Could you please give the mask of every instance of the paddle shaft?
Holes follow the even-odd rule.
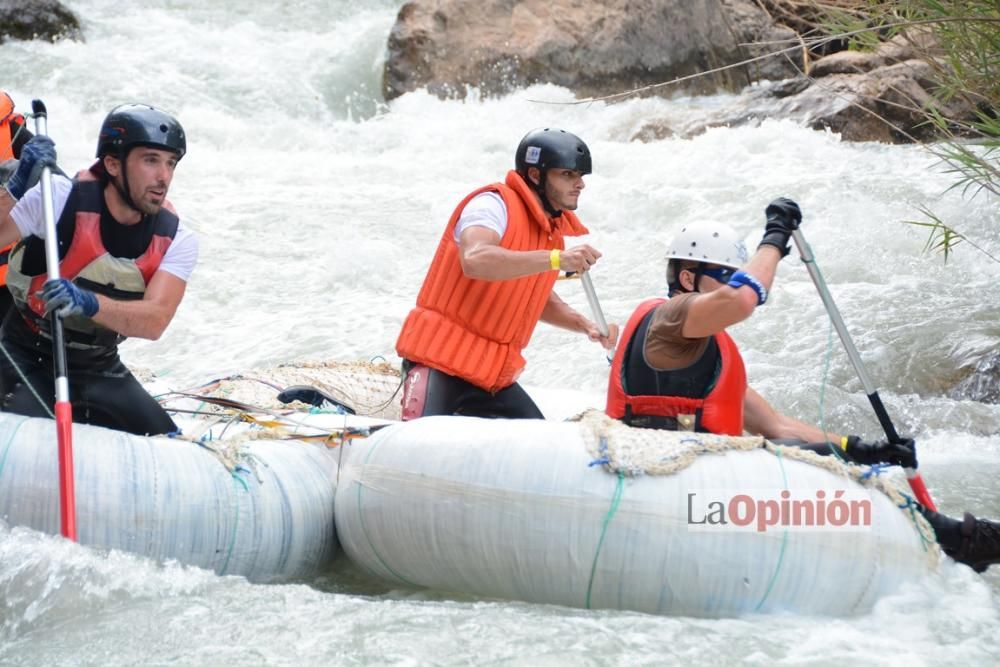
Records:
[[[597,297],[589,272],[585,271],[579,274],[592,312],[597,326],[601,336],[607,337],[609,334],[609,329],[605,318]]]
[[[831,321],[840,338],[880,423],[889,441],[893,443],[902,442],[866,369],[820,272],[810,248],[800,230],[796,229],[792,233],[793,240],[827,311]],[[919,502],[932,511],[936,511],[936,507],[922,479],[915,469],[906,468],[906,472],[908,481]]]
[[[72,440],[72,407],[70,401],[64,335],[61,318],[54,311],[50,316],[54,364],[55,394],[55,417],[58,443],[61,526],[62,535],[74,541],[77,539],[76,526],[74,475]],[[51,170],[48,165],[42,168],[40,180],[45,228],[45,251],[48,280],[60,279],[59,267],[58,244],[53,204]],[[41,100],[34,100],[32,104],[35,126],[35,134],[41,136],[47,135],[47,114],[45,106]]]

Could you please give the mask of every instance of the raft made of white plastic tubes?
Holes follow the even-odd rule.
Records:
[[[850,615],[867,611],[880,597],[926,575],[940,556],[928,525],[906,505],[894,483],[856,467],[751,439],[662,432],[593,423],[431,417],[388,427],[353,444],[341,473],[336,506],[337,533],[347,556],[372,574],[394,584],[585,608],[625,609],[660,614],[718,617],[778,611],[828,615]],[[787,494],[786,515],[781,517],[782,491]]]

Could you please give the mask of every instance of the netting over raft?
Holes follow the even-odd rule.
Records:
[[[888,466],[863,466],[847,463],[835,455],[824,456],[799,447],[773,444],[761,436],[735,437],[688,431],[634,428],[597,410],[590,410],[577,417],[590,456],[608,472],[633,477],[641,475],[672,475],[692,465],[700,456],[735,451],[767,450],[777,457],[798,460],[823,469],[844,478],[851,479],[866,488],[875,489],[885,494],[909,517],[927,545],[935,545],[935,536],[932,527],[915,508],[914,500],[902,475],[888,472]],[[927,548],[928,560],[935,566],[940,558],[940,549]]]

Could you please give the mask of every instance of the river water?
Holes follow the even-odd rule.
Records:
[[[187,130],[190,150],[177,171],[170,198],[201,239],[201,260],[172,326],[159,342],[129,341],[122,350],[127,361],[182,385],[236,371],[296,360],[396,359],[392,347],[453,205],[471,189],[504,175],[519,137],[533,127],[550,124],[573,130],[589,142],[596,165],[577,211],[593,233],[586,240],[605,254],[591,275],[608,318],[622,323],[639,299],[662,293],[665,241],[681,221],[705,218],[729,222],[756,243],[768,200],[781,194],[798,200],[805,213],[804,230],[857,346],[900,431],[918,436],[923,475],[944,512],[1000,515],[1000,406],[950,398],[949,391],[978,360],[1000,347],[1000,265],[963,244],[948,261],[921,252],[926,235],[901,221],[919,219],[918,207],[930,207],[986,249],[1000,256],[1000,212],[984,198],[964,199],[918,147],[842,143],[838,136],[778,120],[641,145],[627,140],[650,117],[667,117],[682,126],[733,97],[632,100],[612,106],[540,103],[573,101],[570,91],[542,85],[501,98],[443,102],[420,91],[386,104],[378,92],[385,43],[400,1],[150,0],[74,0],[68,4],[82,18],[86,43],[7,43],[0,47],[5,87],[23,110],[34,96],[45,99],[62,166],[74,170],[90,162],[103,115],[117,103],[143,100],[176,113]],[[848,620],[774,615],[721,621],[580,610],[388,588],[366,579],[344,561],[320,580],[267,586],[120,553],[101,553],[0,523],[0,665],[259,664],[849,664],[996,664],[1000,658],[1000,577],[946,564],[940,573],[879,603],[871,613]],[[794,254],[782,264],[769,304],[732,331],[744,351],[752,384],[782,411],[847,432],[878,436],[877,423],[805,269]],[[598,394],[606,383],[607,364],[601,351],[581,337],[541,325],[530,345],[525,382],[555,391],[570,387]],[[563,298],[585,312],[588,304],[577,281],[557,285]]]

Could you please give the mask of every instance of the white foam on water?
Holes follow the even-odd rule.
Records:
[[[591,275],[608,320],[623,323],[640,299],[664,293],[663,256],[669,235],[683,220],[714,219],[734,224],[752,248],[760,237],[766,202],[779,195],[795,197],[805,213],[804,231],[858,349],[900,431],[920,435],[921,470],[943,510],[1000,516],[1000,494],[995,487],[1000,407],[949,398],[946,392],[980,356],[997,349],[1000,266],[964,243],[949,261],[921,253],[926,233],[899,221],[918,219],[924,205],[1000,256],[1000,213],[983,198],[965,200],[919,147],[845,143],[836,135],[777,120],[644,144],[628,139],[651,118],[683,127],[736,98],[730,95],[567,105],[574,95],[554,86],[535,86],[503,97],[442,101],[420,90],[385,104],[379,91],[385,41],[401,2],[373,2],[133,2],[126,13],[113,0],[77,0],[69,4],[83,20],[86,43],[7,42],[0,47],[7,88],[23,110],[34,96],[46,101],[61,163],[69,172],[90,163],[103,114],[122,101],[149,101],[179,115],[188,133],[189,152],[180,165],[169,197],[201,238],[201,260],[173,323],[160,342],[128,341],[122,356],[181,386],[243,370],[298,360],[395,359],[394,344],[453,206],[471,189],[504,176],[519,138],[534,126],[563,126],[587,139],[595,161],[578,211],[592,233],[583,239],[605,253]],[[439,663],[627,664],[675,661],[690,664],[915,663],[984,664],[1000,657],[996,636],[998,575],[976,576],[958,566],[883,601],[869,615],[840,620],[785,616],[717,621],[659,618],[623,612],[586,611],[347,585],[341,573],[313,586],[257,586],[174,565],[158,566],[136,556],[90,551],[20,529],[0,528],[0,661],[6,664]],[[879,427],[808,276],[794,254],[781,265],[770,303],[732,331],[743,349],[752,383],[780,409],[836,429],[877,438]],[[600,399],[609,371],[604,351],[581,336],[540,325],[530,343],[524,380],[557,407]],[[585,313],[589,307],[578,281],[558,283],[559,295]]]

